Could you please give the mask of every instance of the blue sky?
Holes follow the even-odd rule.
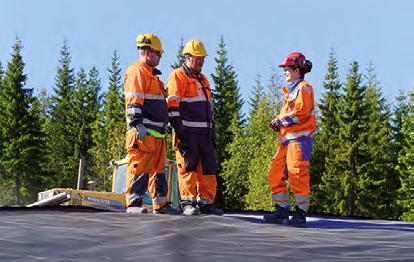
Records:
[[[117,49],[121,58],[121,66],[123,71],[138,58],[135,46],[135,36],[142,32],[153,32],[160,36],[165,52],[159,68],[163,73],[161,79],[166,81],[171,65],[175,60],[180,37],[186,40],[197,38],[204,42],[210,55],[206,60],[204,71],[212,83],[211,74],[214,70],[216,53],[220,37],[224,36],[229,60],[236,70],[243,99],[247,101],[257,74],[261,74],[266,84],[272,69],[291,51],[301,51],[314,63],[314,70],[306,77],[314,87],[317,99],[321,96],[323,80],[326,71],[329,52],[333,46],[337,56],[341,80],[345,81],[347,71],[352,60],[358,60],[363,71],[372,62],[387,98],[391,100],[398,94],[397,89],[407,90],[414,86],[414,0],[350,0],[346,1],[310,0],[283,1],[275,0],[236,1],[232,0],[188,1],[142,1],[76,0],[68,1],[46,0],[0,0],[0,60],[4,68],[9,60],[16,34],[20,37],[24,46],[23,52],[28,78],[27,87],[34,87],[37,91],[44,88],[51,94],[58,63],[59,51],[65,37],[71,49],[72,65],[78,70],[81,66],[88,70],[95,64],[99,69],[103,86],[107,85],[107,71],[113,49]]]

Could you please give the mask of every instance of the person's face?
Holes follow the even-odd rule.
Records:
[[[145,63],[149,65],[150,66],[154,67],[158,66],[159,63],[162,56],[162,53],[158,51],[154,50],[146,50],[144,53],[144,59]]]
[[[202,69],[204,63],[205,57],[203,56],[195,56],[187,55],[186,58],[186,65],[193,71],[197,73],[199,73],[203,70]]]
[[[299,68],[295,67],[286,67],[282,70],[284,70],[284,75],[286,79],[287,82],[293,82],[300,78],[301,76]]]

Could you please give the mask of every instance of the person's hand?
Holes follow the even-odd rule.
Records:
[[[274,131],[279,132],[280,128],[277,122],[277,119],[273,119],[269,124],[269,128],[270,128]]]
[[[178,126],[178,127],[174,129],[174,132],[179,140],[182,141],[184,138],[184,127],[181,125]]]
[[[148,134],[145,127],[142,123],[140,123],[136,125],[135,128],[137,132],[137,136],[136,134],[137,139],[141,140],[141,141],[145,139],[146,138]]]

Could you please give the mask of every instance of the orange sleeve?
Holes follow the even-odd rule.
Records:
[[[148,88],[146,83],[147,83],[146,79],[143,74],[136,71],[130,71],[126,72],[124,83],[126,105],[131,104],[139,104],[143,105],[146,91],[147,87]]]
[[[308,85],[304,85],[298,89],[298,93],[296,99],[288,100],[288,104],[293,102],[293,105],[288,105],[292,108],[290,112],[286,113],[287,114],[278,115],[276,119],[278,125],[286,127],[295,124],[299,124],[306,121],[311,115],[313,110],[313,94],[312,89],[307,86]]]
[[[185,91],[185,87],[182,83],[182,82],[175,69],[170,75],[167,81],[168,97],[168,108],[178,108],[181,100],[183,98]]]
[[[127,123],[133,125],[138,122],[142,122],[142,111],[145,98],[145,94],[147,89],[148,89],[147,85],[148,81],[143,73],[141,73],[137,67],[130,67],[124,77],[125,104],[127,116]]]

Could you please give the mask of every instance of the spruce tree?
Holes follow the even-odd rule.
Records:
[[[236,117],[232,117],[231,130],[234,135],[234,139],[226,148],[230,158],[224,161],[222,165],[223,167],[222,175],[224,183],[223,195],[224,203],[224,208],[228,210],[243,210],[245,207],[245,196],[248,192],[249,185],[248,176],[248,171],[251,155],[253,151],[248,144],[249,140],[247,133],[247,126],[240,126],[239,120],[238,122]],[[257,74],[256,83],[253,88],[252,95],[250,98],[250,111],[249,116],[255,115],[259,108],[260,103],[264,98],[263,86],[261,82],[261,76]]]
[[[271,195],[269,185],[269,170],[272,159],[277,150],[278,145],[277,138],[277,134],[267,126],[279,111],[282,103],[282,99],[280,93],[281,87],[280,82],[280,76],[273,72],[270,79],[270,83],[266,92],[260,100],[256,111],[250,116],[246,130],[247,136],[246,147],[248,163],[247,162],[248,184],[248,192],[245,196],[244,200],[246,209],[251,210],[274,210],[274,206],[271,202]]]
[[[219,163],[220,163],[229,158],[229,156],[225,149],[227,145],[231,143],[233,139],[233,135],[230,129],[229,123],[232,123],[232,118],[235,117],[241,127],[242,121],[241,107],[243,103],[241,99],[237,79],[237,75],[233,66],[228,63],[227,53],[223,37],[222,37],[219,44],[219,49],[217,52],[217,56],[215,59],[216,64],[215,72],[211,75],[214,81],[213,100],[213,104],[215,112],[215,122],[218,159]]]
[[[44,152],[42,156],[43,160],[41,164],[43,172],[42,179],[42,190],[46,190],[50,189],[54,187],[54,181],[55,177],[53,172],[50,168],[50,159],[51,161],[50,151],[48,147],[49,143],[48,139],[50,138],[50,127],[52,122],[51,119],[52,97],[50,97],[45,89],[41,89],[37,97],[37,109],[40,113],[40,117],[41,129],[45,137],[43,145],[43,150]]]
[[[413,201],[414,191],[414,126],[414,92],[412,89],[411,94],[411,104],[407,100],[407,96],[401,90],[394,110],[393,125],[393,152],[395,168],[398,173],[400,181],[400,188],[398,189],[397,202],[399,214],[399,218],[406,221],[414,221],[414,205]]]
[[[108,168],[111,160],[119,160],[125,157],[126,153],[125,145],[125,110],[123,93],[121,81],[121,72],[118,53],[115,49],[112,56],[111,65],[108,69],[109,77],[109,86],[103,97],[103,107],[98,116],[94,124],[93,137],[94,144],[90,151],[94,161],[94,170],[98,184],[98,189],[105,191],[110,191],[111,182],[108,178],[112,170]]]
[[[9,203],[11,200],[11,194],[10,190],[11,186],[9,184],[9,180],[6,178],[4,169],[1,163],[0,164],[0,206]],[[2,84],[4,73],[3,68],[1,62],[0,63],[0,95],[2,91]],[[0,132],[0,156],[4,155],[3,154],[3,152],[4,142],[3,144],[4,139],[2,135],[2,132]]]
[[[59,64],[55,80],[54,94],[51,99],[50,120],[45,124],[48,131],[48,137],[47,141],[49,170],[53,175],[49,183],[52,187],[75,187],[78,167],[78,162],[73,160],[75,142],[73,136],[73,124],[69,120],[69,113],[72,109],[72,102],[74,95],[74,87],[75,79],[74,70],[71,66],[71,59],[69,47],[66,40],[65,40],[60,52]]]
[[[253,115],[258,109],[259,105],[259,103],[262,99],[264,94],[264,89],[261,82],[261,75],[259,74],[257,74],[255,81],[255,86],[253,87],[253,91],[251,96],[250,97],[249,104],[250,108],[249,115]]]
[[[217,53],[217,57],[215,59],[216,64],[215,72],[211,75],[214,81],[213,98],[213,102],[216,135],[217,155],[219,165],[218,172],[220,174],[222,170],[222,163],[229,159],[230,156],[226,148],[234,140],[234,134],[229,123],[236,122],[240,129],[243,121],[242,120],[241,108],[243,103],[241,98],[237,80],[237,75],[233,66],[228,63],[227,53],[223,37],[221,37]],[[217,202],[219,205],[223,203],[222,197],[223,185],[222,177],[218,174],[218,198]],[[237,118],[234,120],[231,118]]]
[[[43,143],[43,135],[40,128],[39,115],[36,99],[33,95],[33,89],[24,88],[27,78],[24,72],[24,68],[25,64],[21,55],[22,45],[20,39],[16,38],[10,62],[8,63],[5,75],[2,80],[0,92],[0,122],[1,138],[3,139],[2,148],[2,154],[0,157],[0,164],[2,172],[2,185],[8,187],[12,194],[10,199],[12,204],[20,205],[35,200],[38,191],[40,187],[41,175],[42,171],[40,165]]]
[[[2,81],[4,73],[1,61],[0,62],[0,91],[1,89]]]
[[[77,74],[75,85],[75,90],[72,102],[72,108],[69,114],[69,120],[73,125],[73,131],[70,138],[74,140],[74,151],[71,159],[74,165],[81,159],[84,161],[84,180],[92,177],[92,165],[91,156],[89,152],[93,146],[92,133],[93,125],[96,120],[100,104],[99,96],[100,86],[100,82],[97,69],[93,66],[88,75],[82,67]]]
[[[316,212],[323,212],[324,200],[331,195],[320,188],[319,189],[325,169],[325,159],[327,155],[331,154],[332,150],[338,146],[338,141],[337,136],[338,132],[338,122],[336,119],[338,115],[340,107],[341,84],[339,79],[336,55],[332,49],[329,56],[327,72],[323,84],[324,91],[321,99],[317,106],[320,117],[317,118],[317,124],[318,130],[314,138],[314,144],[310,166],[312,201],[311,211]]]
[[[0,63],[0,93],[2,89],[2,81],[4,73],[3,68],[1,62]],[[0,131],[0,156],[2,155],[3,143],[2,133]],[[0,190],[1,188],[1,181],[2,175],[3,173],[1,165],[0,168]],[[0,205],[1,203],[1,193],[0,195]]]
[[[359,72],[359,64],[355,61],[353,61],[347,78],[347,82],[343,89],[343,94],[341,97],[341,107],[337,119],[339,126],[338,125],[337,147],[331,148],[331,152],[325,157],[326,162],[325,169],[322,179],[321,190],[326,194],[330,196],[324,204],[324,210],[332,214],[347,215],[359,215],[358,201],[363,197],[364,193],[359,191],[360,162],[364,160],[364,152],[362,152],[361,146],[365,141],[367,133],[366,110],[363,103],[366,86],[362,85],[361,75]]]
[[[257,110],[249,119],[247,130],[248,135],[247,144],[250,148],[247,174],[248,178],[248,192],[245,196],[245,205],[247,210],[275,210],[271,202],[271,193],[270,193],[268,173],[272,158],[277,150],[277,135],[268,127],[268,123],[274,118],[274,108],[270,107],[266,101],[261,101]]]
[[[248,168],[250,156],[249,154],[251,150],[248,144],[248,138],[246,132],[246,127],[240,127],[236,117],[233,117],[231,125],[231,129],[234,135],[234,139],[227,147],[228,152],[231,157],[222,163],[223,169],[221,175],[223,179],[223,207],[228,210],[243,210],[245,207],[244,197],[248,192]]]
[[[176,69],[180,67],[184,64],[185,60],[185,58],[183,54],[182,54],[184,47],[184,41],[182,37],[181,36],[180,40],[176,56],[176,62],[174,62],[171,66],[172,69]]]
[[[394,213],[395,207],[394,202],[399,186],[398,177],[393,170],[391,145],[390,108],[386,100],[383,96],[381,88],[372,64],[370,62],[366,75],[366,88],[363,102],[366,108],[366,122],[369,123],[366,140],[360,146],[364,156],[360,162],[359,195],[358,211],[360,215],[379,218],[397,218]]]

